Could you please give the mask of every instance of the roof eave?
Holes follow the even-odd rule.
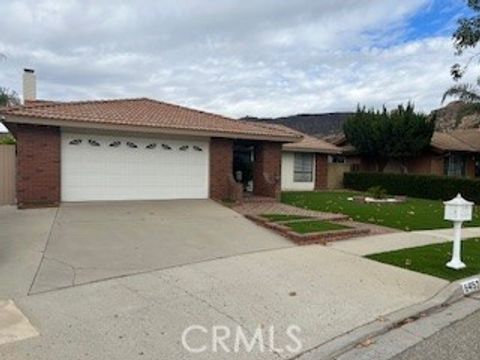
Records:
[[[53,126],[74,128],[85,129],[126,131],[175,135],[209,137],[216,137],[251,140],[258,140],[287,143],[300,141],[302,139],[297,136],[289,135],[282,136],[262,134],[238,133],[225,131],[205,130],[182,128],[172,128],[149,126],[128,125],[118,124],[112,124],[93,122],[69,120],[65,119],[52,119],[36,117],[27,117],[7,114],[3,114],[5,123],[29,124],[36,125]]]
[[[318,153],[332,155],[339,155],[343,153],[341,150],[337,151],[336,150],[318,149],[307,148],[297,147],[287,147],[283,146],[282,151],[289,152],[287,151],[296,152],[305,152]]]
[[[478,152],[478,151],[472,148],[473,149],[468,149],[448,148],[435,145],[431,145],[431,150],[437,153],[455,152],[470,153],[474,153]]]

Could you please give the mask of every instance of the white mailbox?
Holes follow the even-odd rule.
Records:
[[[446,220],[463,222],[464,221],[472,221],[473,207],[474,203],[466,200],[462,197],[460,193],[453,199],[444,202],[445,207],[444,218]]]
[[[458,270],[467,267],[461,260],[461,230],[463,221],[472,221],[473,207],[475,203],[465,200],[459,193],[454,199],[444,202],[445,208],[444,215],[444,219],[452,221],[454,228],[454,238],[452,256],[451,261],[446,264],[447,267]]]

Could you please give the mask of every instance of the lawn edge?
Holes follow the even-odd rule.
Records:
[[[473,277],[477,276],[479,274],[472,274],[467,276],[463,278],[455,279],[451,279],[443,277],[426,272],[421,271],[410,268],[405,267],[395,264],[389,262],[385,262],[378,259],[374,258],[375,256],[393,253],[400,252],[407,250],[420,248],[424,248],[439,245],[443,245],[452,244],[452,240],[447,240],[444,242],[435,243],[420,245],[421,246],[410,247],[381,252],[362,255],[360,256],[363,258],[380,263],[384,265],[391,266],[396,268],[401,269],[428,276],[438,279],[446,281],[452,283]],[[473,237],[462,238],[462,243],[471,240],[480,239],[477,235]]]

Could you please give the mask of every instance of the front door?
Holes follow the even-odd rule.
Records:
[[[236,144],[234,148],[233,163],[233,174],[236,181],[243,184],[243,188],[245,192],[253,192],[253,171],[254,149],[254,145],[246,145]]]

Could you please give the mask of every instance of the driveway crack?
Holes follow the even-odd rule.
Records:
[[[26,296],[31,295],[34,284],[35,283],[39,273],[42,264],[44,259],[45,259],[45,254],[47,250],[49,242],[52,236],[54,227],[55,227],[57,220],[60,208],[61,207],[57,207],[55,213],[53,220],[48,233],[44,248],[43,248],[42,252],[42,256],[38,265]]]

